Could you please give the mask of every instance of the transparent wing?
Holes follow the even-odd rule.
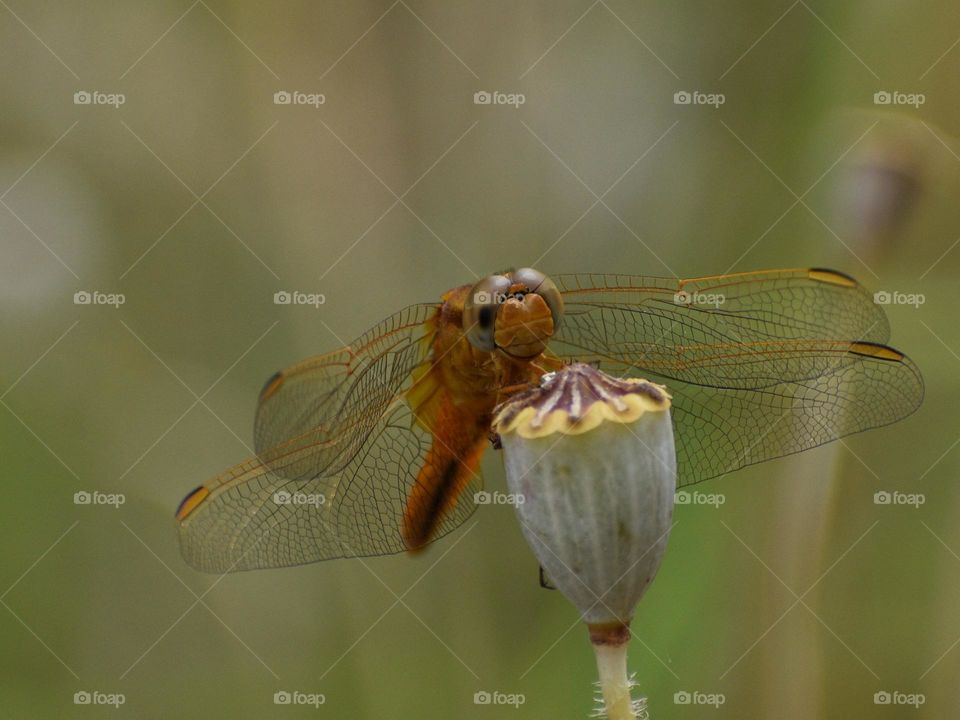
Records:
[[[413,305],[391,316],[343,349],[303,361],[272,376],[261,392],[255,426],[256,457],[230,469],[187,496],[177,513],[183,555],[194,567],[212,572],[291,565],[338,557],[394,553],[405,549],[400,533],[403,503],[425,460],[431,437],[430,429],[416,424],[402,397],[413,381],[414,372],[429,361],[438,305]],[[435,538],[461,523],[473,508],[472,494],[443,521]]]
[[[766,383],[757,389],[712,388],[662,379],[673,395],[672,415],[676,434],[678,462],[678,486],[685,486],[725,474],[745,466],[800,452],[858,432],[894,423],[915,411],[922,402],[924,388],[920,371],[909,358],[885,346],[857,343],[809,342],[802,348],[794,348],[784,354],[802,353],[802,357],[782,358],[784,364],[800,359],[799,365],[828,363],[823,374],[800,372],[794,380],[787,374],[777,383]]]
[[[888,337],[888,324],[882,311],[863,288],[847,276],[827,270],[785,270],[686,280],[608,276],[559,276],[567,311],[550,349],[560,357],[595,363],[611,374],[641,376],[666,385],[672,395],[678,457],[678,485],[683,486],[715,477],[745,466],[808,449],[853,433],[891,423],[913,412],[923,400],[923,381],[917,368],[906,356],[882,344]]]
[[[215,573],[289,566],[336,558],[392,554],[406,550],[400,531],[406,498],[428,453],[432,435],[417,424],[407,405],[399,400],[380,416],[348,462],[339,470],[305,475],[294,469],[308,465],[309,447],[299,447],[285,459],[274,457],[269,465],[255,457],[235,467],[195,491],[183,502],[188,511],[181,516],[179,531],[182,555],[193,568]],[[455,507],[442,519],[433,538],[440,538],[464,522],[475,509],[474,494],[483,486],[478,474]]]
[[[874,303],[871,295],[853,279],[835,271],[816,269],[796,269],[754,272],[685,280],[615,275],[562,275],[554,278],[566,303],[563,320],[551,346],[569,354],[594,352],[660,372],[662,376],[697,382],[699,369],[685,364],[686,348],[704,345],[737,345],[780,339],[832,339],[887,343],[890,328],[882,309]],[[702,381],[715,385],[707,375]]]
[[[429,359],[438,305],[421,304],[408,307],[391,316],[342,349],[303,361],[277,373],[265,385],[259,397],[254,429],[255,450],[262,463],[291,478],[308,478],[319,474],[336,472],[348,464],[386,410],[409,385],[411,373]]]

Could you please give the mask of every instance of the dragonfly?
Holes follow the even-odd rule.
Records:
[[[303,361],[274,374],[260,391],[254,426],[255,455],[188,493],[176,511],[182,555],[193,568],[213,573],[291,566],[338,558],[414,553],[466,522],[482,497],[481,459],[493,439],[490,424],[497,404],[570,362],[585,362],[618,377],[639,377],[668,386],[675,436],[678,488],[721,476],[743,467],[797,453],[858,432],[891,424],[911,414],[923,402],[924,382],[915,362],[888,344],[889,322],[871,294],[852,277],[834,270],[815,268],[767,270],[685,279],[606,274],[545,275],[529,267],[494,274],[446,292],[438,302],[406,306],[344,347]]]

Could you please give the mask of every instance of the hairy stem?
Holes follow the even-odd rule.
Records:
[[[599,674],[599,681],[608,720],[635,720],[630,694],[631,684],[627,675],[627,643],[617,644],[594,644]]]

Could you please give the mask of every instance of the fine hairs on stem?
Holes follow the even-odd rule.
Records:
[[[593,644],[597,660],[600,694],[597,699],[601,706],[593,713],[593,717],[609,720],[649,720],[646,697],[642,697],[636,700],[631,699],[631,689],[637,684],[627,674],[627,643],[617,645],[601,644]]]

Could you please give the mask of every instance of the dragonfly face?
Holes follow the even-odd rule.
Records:
[[[800,268],[687,279],[595,274],[546,276],[529,269],[494,275],[447,292],[440,303],[417,305],[400,310],[344,348],[299,363],[273,375],[260,394],[255,424],[255,456],[190,492],[177,511],[183,556],[196,569],[217,572],[293,565],[340,557],[380,555],[418,549],[462,524],[475,509],[474,496],[481,488],[478,464],[487,447],[492,412],[501,394],[536,381],[546,371],[573,360],[594,364],[612,375],[640,377],[667,386],[672,396],[679,487],[723,475],[744,466],[799,452],[850,434],[895,422],[917,409],[923,397],[923,381],[917,368],[905,355],[886,345],[890,329],[882,309],[856,280],[836,271]]]
[[[468,341],[479,350],[492,352],[498,349],[511,357],[521,360],[533,360],[545,350],[549,340],[559,325],[563,310],[563,302],[555,283],[538,271],[526,268],[500,275],[488,276],[473,286],[464,303],[463,324]]]

